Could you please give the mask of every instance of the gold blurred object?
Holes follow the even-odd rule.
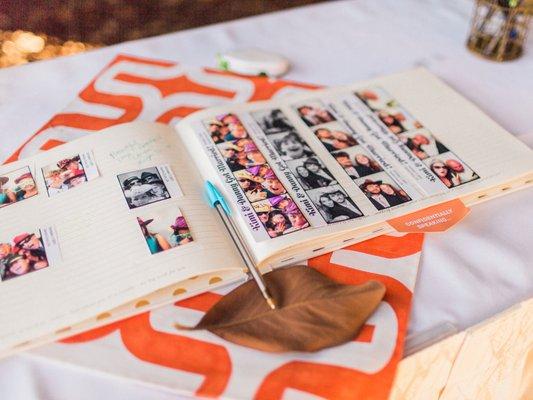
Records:
[[[533,1],[529,0],[525,1],[519,0],[476,0],[475,10],[467,43],[467,47],[475,54],[491,60],[502,62],[516,59],[522,55],[523,50],[528,30],[529,21],[533,10]]]
[[[74,41],[62,41],[56,38],[43,34],[36,34],[31,32],[20,30],[14,31],[0,31],[0,68],[23,64],[34,61],[48,59],[60,56],[77,54],[100,46]]]

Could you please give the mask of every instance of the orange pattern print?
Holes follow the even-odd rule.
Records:
[[[386,399],[389,391],[388,387],[380,385],[382,380],[377,385],[375,376],[361,373],[352,369],[333,365],[323,365],[312,363],[295,361],[286,364],[269,374],[256,393],[254,398],[258,400],[263,399],[282,399],[284,394],[288,387],[328,399]],[[368,391],[372,385],[372,394]]]
[[[360,284],[370,279],[378,279],[386,285],[387,291],[384,300],[393,310],[394,318],[382,321],[369,321],[354,340],[354,345],[350,357],[357,358],[357,344],[372,347],[380,324],[385,325],[392,321],[397,328],[397,334],[389,339],[394,341],[391,353],[385,357],[374,374],[343,364],[342,353],[350,352],[350,344],[322,351],[322,355],[305,361],[296,356],[293,360],[281,360],[276,367],[266,372],[253,394],[248,387],[249,395],[257,399],[281,399],[288,390],[303,392],[326,398],[343,399],[363,398],[368,399],[386,399],[392,384],[397,364],[401,359],[412,295],[412,290],[394,278],[355,269],[331,262],[333,253],[310,259],[308,265],[337,281],[347,284]],[[232,354],[248,352],[249,362],[260,362],[260,358],[271,359],[277,356],[239,347],[212,336],[210,341],[200,337],[205,334],[193,332],[166,332],[167,328],[158,329],[150,319],[150,315],[159,311],[144,314],[63,340],[63,344],[75,344],[90,343],[96,349],[107,336],[118,330],[125,351],[143,362],[189,372],[204,376],[203,383],[194,391],[194,395],[211,397],[232,396],[226,391],[231,380],[239,378],[245,382],[250,372],[247,365],[232,364]],[[383,257],[393,263],[392,250],[402,239],[422,244],[422,234],[401,237],[387,236],[372,239],[368,243],[351,246],[348,250],[355,254],[366,254],[360,251],[374,248],[372,257]],[[200,317],[221,298],[220,294],[210,292],[175,303],[173,312],[184,310],[194,311]],[[418,255],[421,247],[405,246],[396,258]],[[409,271],[416,274],[416,262]]]
[[[314,89],[318,86],[271,79],[264,77],[251,77],[238,75],[207,68],[203,69],[183,67],[173,62],[146,59],[127,55],[119,55],[79,94],[79,98],[87,103],[110,108],[109,116],[104,111],[99,115],[75,111],[71,112],[68,107],[61,113],[53,117],[5,161],[10,162],[30,155],[38,151],[46,150],[79,137],[81,132],[92,133],[119,124],[133,121],[137,119],[169,123],[205,107],[225,104],[229,101],[239,102],[270,99],[278,92],[285,92]],[[148,87],[158,91],[155,97]],[[220,82],[219,88],[212,82]],[[120,116],[115,117],[116,111],[120,112]],[[74,109],[79,110],[79,106]]]
[[[205,377],[203,382],[197,390],[195,395],[213,397],[220,396],[225,389],[231,373],[231,362],[227,350],[222,346],[209,343],[184,336],[172,335],[154,330],[149,321],[149,313],[144,313],[135,317],[71,337],[62,341],[64,343],[82,343],[104,337],[118,330],[125,348],[133,355],[145,362],[198,374]],[[196,357],[188,357],[192,353]]]
[[[41,355],[68,362],[77,359],[82,365],[128,377],[127,371],[116,367],[139,368],[136,374],[145,382],[204,397],[219,397],[241,399],[281,399],[291,392],[338,399],[387,399],[397,365],[401,358],[414,285],[423,238],[423,234],[408,234],[401,236],[383,236],[308,261],[308,265],[338,281],[349,284],[357,284],[376,278],[386,285],[387,293],[382,303],[354,340],[343,345],[312,354],[268,354],[228,343],[208,332],[196,331],[177,331],[174,326],[176,322],[193,324],[218,301],[225,291],[207,293],[140,315],[74,336],[40,350]],[[211,69],[188,68],[171,62],[119,55],[80,94],[73,105],[54,117],[18,149],[7,161],[14,160],[116,124],[138,120],[158,121],[170,124],[201,108],[235,102],[262,100],[296,91],[313,89],[317,86],[258,77],[241,76]],[[84,103],[98,106],[81,113]],[[113,358],[114,370],[108,371],[109,357]],[[64,346],[69,348],[69,357],[65,357]],[[175,373],[169,378],[169,369]]]

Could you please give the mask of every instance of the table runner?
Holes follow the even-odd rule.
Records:
[[[313,354],[271,355],[231,344],[207,332],[178,332],[174,327],[175,322],[194,323],[230,288],[205,294],[147,313],[85,333],[35,351],[36,354],[159,386],[184,394],[228,398],[303,398],[305,393],[326,398],[387,398],[397,365],[401,357],[423,238],[420,234],[382,236],[308,261],[308,265],[342,283],[358,284],[370,279],[378,279],[386,285],[387,293],[382,303],[353,342]],[[302,90],[310,90],[317,86],[259,77],[240,76],[211,69],[188,68],[172,62],[119,55],[93,80],[65,110],[55,116],[18,149],[7,161],[21,158],[116,124],[138,120],[156,121],[169,124],[201,108],[235,102],[262,100]]]

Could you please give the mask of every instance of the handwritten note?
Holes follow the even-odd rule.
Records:
[[[118,162],[133,162],[139,165],[152,161],[153,157],[157,155],[158,151],[163,145],[161,137],[156,137],[144,141],[136,140],[135,139],[128,142],[122,147],[114,150],[109,153],[110,157]]]

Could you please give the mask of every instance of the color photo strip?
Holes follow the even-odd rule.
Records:
[[[261,223],[270,238],[274,238],[309,227],[310,223],[298,207],[261,152],[240,119],[234,114],[230,113],[218,116],[214,119],[204,122],[210,136],[225,164],[229,169],[232,177],[225,175],[224,179],[230,186],[234,194],[237,190],[245,196],[246,200],[251,206],[252,216],[249,212],[245,214],[254,230],[253,222],[256,217]],[[248,208],[242,208],[244,199],[237,195],[237,201],[241,206],[241,211]],[[237,186],[232,183],[237,182]]]
[[[380,87],[371,87],[359,90],[354,93],[368,112],[376,116],[380,124],[397,137],[401,146],[405,146],[411,153],[424,163],[439,180],[448,188],[452,188],[477,179],[480,176],[461,160],[442,143],[387,92]]]
[[[377,210],[383,210],[410,201],[410,197],[406,192],[388,173],[384,172],[381,162],[372,158],[366,150],[353,136],[346,128],[343,122],[339,121],[331,110],[321,100],[310,100],[293,107],[302,120],[318,139],[324,147],[335,159]]]

